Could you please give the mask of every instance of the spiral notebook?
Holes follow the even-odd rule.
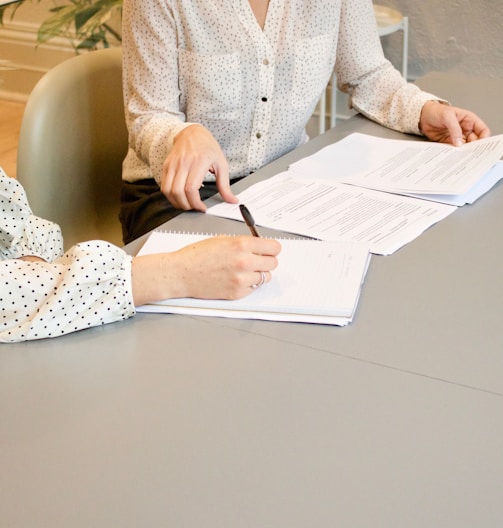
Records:
[[[355,313],[364,279],[370,260],[368,245],[351,242],[331,242],[303,239],[280,239],[282,250],[278,257],[279,265],[273,273],[271,281],[251,292],[247,297],[237,300],[205,300],[190,298],[171,299],[138,307],[136,311],[143,312],[171,313],[204,316],[327,324],[342,326],[352,322]],[[141,255],[174,251],[187,245],[211,236],[207,234],[182,233],[156,230],[151,234],[138,254]]]

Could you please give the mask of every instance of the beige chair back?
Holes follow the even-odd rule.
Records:
[[[122,88],[122,49],[110,48],[86,53],[64,61],[49,71],[35,87],[29,97],[23,118],[18,146],[17,177],[25,188],[34,214],[56,222],[62,227],[66,248],[77,242],[94,239],[101,239],[122,245],[122,235],[118,215],[119,209],[122,163],[127,151],[128,142],[124,114]]]

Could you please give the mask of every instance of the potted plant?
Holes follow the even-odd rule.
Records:
[[[61,0],[57,5],[49,10],[51,14],[41,25],[38,30],[37,39],[40,44],[56,37],[65,37],[73,44],[77,52],[96,49],[102,47],[109,47],[111,43],[121,42],[120,30],[113,23],[113,19],[121,16],[123,0]],[[41,0],[20,0],[14,4],[0,7],[0,24],[3,24],[5,14],[11,10],[10,17],[14,16],[17,9],[23,4]]]

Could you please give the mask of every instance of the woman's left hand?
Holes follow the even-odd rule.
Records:
[[[437,101],[427,101],[422,108],[420,119],[420,128],[424,135],[433,141],[444,143],[449,143],[456,146],[460,146],[466,142],[475,141],[482,138],[489,137],[491,133],[489,128],[476,114],[468,110],[444,104]]]

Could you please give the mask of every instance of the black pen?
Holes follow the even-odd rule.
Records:
[[[253,217],[248,209],[244,204],[239,204],[240,211],[246,224],[250,230],[252,235],[255,237],[260,237],[260,236],[255,226],[255,222],[253,218]]]

